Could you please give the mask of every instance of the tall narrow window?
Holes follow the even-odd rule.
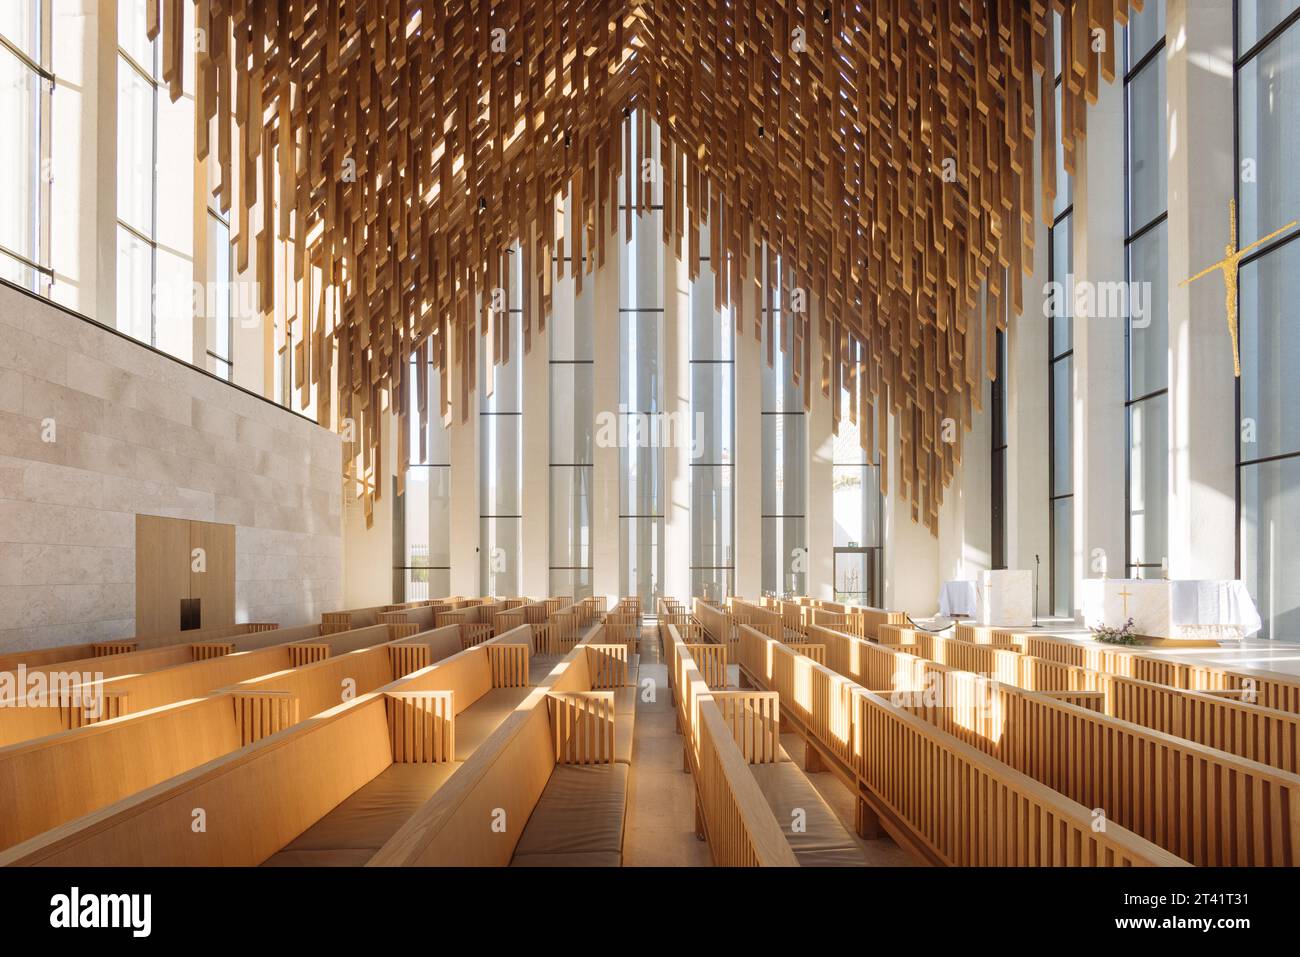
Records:
[[[1073,534],[1072,366],[1072,316],[1073,256],[1072,252],[1073,200],[1071,179],[1065,169],[1064,150],[1059,136],[1056,144],[1057,168],[1053,227],[1049,231],[1049,281],[1060,294],[1053,296],[1048,360],[1049,380],[1049,448],[1050,602],[1052,615],[1073,618],[1074,545]],[[1063,80],[1061,72],[1060,19],[1058,13],[1056,28],[1055,82],[1056,116],[1061,117]]]
[[[6,116],[5,134],[0,144],[0,160],[5,174],[0,177],[0,277],[42,295],[48,295],[53,276],[49,263],[49,178],[46,174],[50,152],[50,104],[54,78],[50,71],[49,8],[40,0],[8,0],[0,11],[0,115]]]
[[[632,214],[631,239],[620,244],[620,355],[621,359],[619,424],[620,464],[620,527],[622,594],[642,596],[644,608],[653,609],[664,579],[664,490],[662,445],[662,382],[664,302],[662,220],[662,183],[653,161],[648,169],[634,168],[630,192],[632,209],[622,208],[621,217]],[[635,114],[623,127],[633,156],[639,155],[638,138],[651,136],[650,158],[657,161],[657,130]]]
[[[834,575],[834,601],[853,604],[879,606],[882,602],[883,542],[879,467],[861,444],[859,426],[853,413],[850,391],[843,387],[840,394],[839,429],[834,438],[832,468]]]
[[[1006,406],[1007,402],[1007,337],[1004,331],[999,330],[996,334],[996,377],[991,387],[991,568],[996,569],[1007,569],[1007,504],[1006,467],[1008,439]]]
[[[229,219],[209,204],[207,221],[208,229],[207,244],[209,291],[207,304],[208,316],[206,352],[211,370],[221,378],[230,381],[232,376],[232,338],[233,326],[232,303],[232,254]]]
[[[793,339],[786,329],[792,304],[783,301],[779,259],[776,274],[766,286],[772,290],[772,300],[765,304],[764,347],[773,362],[762,366],[762,588],[764,593],[785,596],[806,594],[807,588],[806,492],[808,459],[807,429],[802,386],[796,380],[792,352],[781,349],[782,342]]]
[[[585,261],[574,262],[572,246],[565,244],[566,259],[554,262],[553,307],[550,323],[550,392],[551,400],[550,471],[550,595],[580,598],[593,595],[592,518],[594,477],[594,386],[593,319],[594,297],[590,274],[584,277],[582,293],[577,293],[573,270],[585,268]],[[565,224],[571,219],[571,202],[565,202]]]
[[[157,271],[157,186],[156,167],[158,122],[159,42],[146,39],[146,0],[120,0],[118,7],[117,112],[118,135],[117,228],[117,328],[150,346],[158,345],[157,311],[155,294]]]
[[[515,248],[504,255],[507,281],[503,292],[505,313],[495,315],[490,337],[480,337],[478,392],[480,405],[480,427],[479,440],[481,473],[480,520],[480,582],[484,595],[517,596],[522,592],[522,406],[523,387],[522,290],[521,257]],[[505,361],[493,366],[492,336],[498,341],[497,349]]]
[[[691,495],[691,595],[718,601],[734,592],[734,321],[731,309],[715,310],[715,273],[719,282],[727,282],[727,260],[721,257],[715,264],[709,245],[709,228],[700,228],[700,275],[690,288],[690,404],[692,416],[690,473]]]
[[[1263,621],[1260,637],[1300,640],[1300,415],[1300,288],[1300,242],[1292,229],[1251,252],[1242,262],[1239,284],[1241,377],[1237,380],[1239,414],[1238,447],[1239,573],[1254,597]],[[1300,154],[1300,5],[1293,2],[1270,4],[1238,3],[1236,76],[1238,167],[1254,175],[1237,177],[1240,247],[1300,219],[1300,180],[1295,176],[1296,156]]]
[[[1126,71],[1124,81],[1126,124],[1126,268],[1130,292],[1127,331],[1128,526],[1126,567],[1129,577],[1157,577],[1168,552],[1168,336],[1167,181],[1164,0],[1149,0],[1143,12],[1133,13],[1126,31]]]
[[[417,375],[427,376],[429,404],[427,433],[423,437],[425,453],[422,459],[419,417],[412,413],[410,445],[412,463],[406,474],[405,493],[394,498],[394,599],[400,601],[414,601],[450,595],[450,436],[440,414],[441,377],[436,365],[431,361],[420,370],[418,360],[413,360],[410,381],[412,410],[418,406]]]

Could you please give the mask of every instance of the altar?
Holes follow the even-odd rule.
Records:
[[[979,575],[979,611],[977,618],[979,625],[993,627],[1030,627],[1034,616],[1033,601],[1033,574],[1030,570],[1002,569],[981,571]]]
[[[1262,621],[1247,590],[1241,581],[1183,580],[1084,579],[1081,595],[1084,624],[1090,628],[1101,626],[1121,627],[1132,617],[1136,635],[1178,642],[1238,640],[1251,636],[1260,630]]]

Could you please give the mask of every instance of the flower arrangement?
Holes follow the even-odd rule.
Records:
[[[1094,640],[1104,643],[1122,645],[1135,645],[1139,643],[1139,639],[1134,630],[1134,620],[1130,617],[1122,627],[1115,627],[1103,625],[1090,629]]]

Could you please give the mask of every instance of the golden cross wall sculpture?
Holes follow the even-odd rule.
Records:
[[[382,412],[396,412],[398,482],[427,449],[409,449],[409,418],[470,413],[479,351],[499,363],[522,345],[488,315],[489,292],[503,285],[504,251],[518,241],[524,266],[523,349],[552,308],[553,259],[581,285],[651,199],[634,172],[646,168],[652,123],[660,132],[663,240],[698,276],[701,231],[707,228],[713,259],[730,263],[715,284],[716,305],[733,305],[737,330],[774,331],[773,316],[761,306],[803,288],[813,307],[780,324],[780,338],[809,404],[813,388],[835,397],[843,386],[864,449],[878,457],[884,486],[893,457],[895,489],[933,532],[985,379],[995,375],[995,334],[1023,309],[1023,278],[1032,272],[1035,202],[1050,223],[1058,139],[1070,173],[1100,81],[1115,77],[1115,24],[1128,22],[1127,0],[595,0],[193,0],[200,44],[195,82],[197,157],[218,159],[220,209],[234,211],[239,269],[255,256],[263,313],[273,312],[278,284],[293,337],[293,376],[305,406],[314,390],[321,423],[358,430],[345,455],[365,475],[379,469]],[[163,75],[174,100],[182,94],[186,0],[146,0],[150,36],[162,36]],[[419,375],[413,404],[408,380],[412,357],[443,370],[439,397]],[[1059,117],[1052,82],[1058,15],[1062,68]],[[573,228],[556,222],[559,196],[571,199]],[[292,251],[277,276],[277,243]],[[767,279],[780,258],[780,291]]]
[[[1181,282],[1179,286],[1185,286],[1217,270],[1222,272],[1225,286],[1226,308],[1226,318],[1231,340],[1234,376],[1241,377],[1238,322],[1238,281],[1240,261],[1247,253],[1295,227],[1298,221],[1293,221],[1241,249],[1237,249],[1237,224],[1235,200],[1229,200],[1229,241],[1225,248],[1225,258]]]

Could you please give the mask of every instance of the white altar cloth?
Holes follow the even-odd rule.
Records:
[[[963,616],[974,617],[977,611],[978,595],[975,581],[953,580],[942,583],[938,598],[939,615],[943,617]]]
[[[1082,585],[1082,608],[1085,625],[1091,628],[1103,624],[1114,627],[1122,626],[1129,617],[1133,618],[1135,633],[1157,638],[1234,640],[1249,637],[1260,630],[1262,622],[1247,589],[1240,580],[1184,580],[1085,579]]]

